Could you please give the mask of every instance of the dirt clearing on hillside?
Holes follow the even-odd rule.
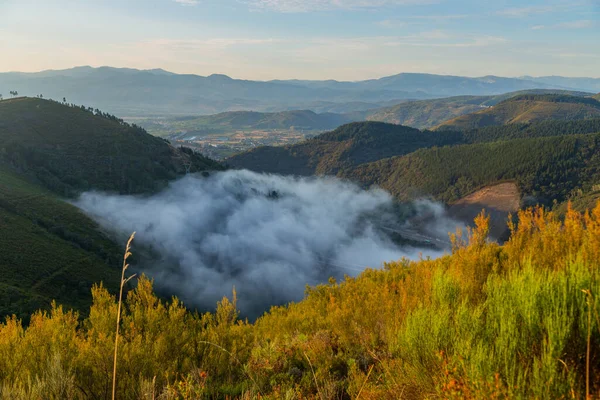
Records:
[[[520,209],[521,199],[521,195],[515,182],[505,182],[498,184],[485,187],[467,196],[450,206],[449,211],[450,215],[466,223],[472,225],[475,217],[484,209],[490,216],[490,234],[493,239],[502,240],[506,239],[508,231],[507,220],[509,213],[515,214]]]

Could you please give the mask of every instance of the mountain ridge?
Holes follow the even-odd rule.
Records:
[[[355,82],[283,80],[259,81],[236,79],[218,73],[207,77],[190,74],[175,74],[167,71],[104,67],[95,68],[86,66],[70,69],[32,73],[0,73],[0,94],[15,90],[24,95],[35,96],[42,94],[48,98],[61,99],[65,96],[69,101],[79,104],[89,104],[115,114],[126,116],[155,114],[162,115],[207,114],[244,109],[256,111],[279,111],[324,101],[336,103],[369,102],[374,103],[406,99],[421,99],[459,95],[489,95],[527,89],[566,89],[588,91],[587,87],[566,87],[556,84],[530,81],[517,78],[489,77],[475,78],[444,75],[404,73],[382,78]]]

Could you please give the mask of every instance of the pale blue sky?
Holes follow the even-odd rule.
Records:
[[[129,67],[146,69],[161,68],[175,72],[205,75],[221,73],[237,78],[268,80],[289,78],[355,80],[373,78],[404,72],[421,72],[472,76],[493,75],[510,76],[531,75],[600,76],[600,0],[497,1],[465,0],[0,0],[0,71],[32,71],[67,68],[80,65]]]

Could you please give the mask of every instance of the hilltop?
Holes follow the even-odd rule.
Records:
[[[158,190],[170,180],[186,173],[220,168],[218,164],[197,154],[174,147],[164,140],[150,135],[137,126],[127,124],[115,117],[96,110],[69,106],[51,101],[32,98],[18,98],[0,102],[0,162],[5,163],[21,173],[35,178],[43,185],[61,195],[73,195],[82,190],[95,189],[123,193],[139,193]]]
[[[438,129],[446,129],[465,130],[479,128],[487,126],[520,123],[528,123],[546,120],[571,120],[600,118],[600,102],[593,98],[585,98],[559,94],[538,95],[524,94],[505,100],[490,108],[474,113],[457,117],[441,124]]]

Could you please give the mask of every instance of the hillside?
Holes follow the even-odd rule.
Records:
[[[113,290],[117,285],[121,247],[100,231],[98,225],[63,199],[91,189],[123,193],[147,193],[162,188],[168,181],[186,173],[221,168],[216,163],[183,149],[176,149],[163,140],[152,136],[135,126],[130,126],[110,115],[39,99],[20,98],[0,101],[0,273],[2,277],[0,288],[0,318],[16,312],[21,318],[40,308],[48,309],[52,299],[78,310],[84,310],[91,305],[90,287],[100,281]]]
[[[493,107],[474,113],[455,118],[441,124],[438,128],[448,130],[463,130],[474,129],[489,126],[519,123],[528,123],[547,120],[572,120],[600,118],[600,102],[592,98],[586,98],[564,95],[520,95],[501,102]]]
[[[367,186],[375,184],[384,188],[400,199],[409,199],[422,196],[432,196],[445,202],[452,203],[480,188],[504,180],[516,181],[522,194],[532,196],[536,202],[551,205],[553,200],[564,201],[574,189],[596,185],[600,168],[600,135],[596,134],[530,138],[429,149],[421,149],[409,155],[391,158],[360,166],[342,176],[359,181]]]
[[[5,167],[0,167],[0,273],[2,280],[0,287],[0,319],[15,313],[21,318],[27,318],[30,313],[41,308],[47,309],[53,299],[73,309],[84,310],[91,305],[90,287],[101,281],[112,290],[117,289],[120,247],[99,231],[97,225],[73,206],[66,203],[49,192],[27,181]]]
[[[169,73],[161,70],[141,70],[105,67],[96,68],[79,67],[72,69],[34,73],[0,73],[0,92],[6,96],[9,91],[17,90],[21,95],[32,96],[43,94],[45,98],[61,99],[65,96],[68,101],[78,104],[91,104],[111,113],[123,116],[173,116],[207,114],[241,110],[268,111],[272,112],[298,109],[323,110],[323,102],[330,103],[329,108],[336,109],[335,105],[347,105],[337,109],[343,112],[353,111],[357,102],[378,104],[392,100],[423,99],[462,95],[492,95],[521,90],[536,89],[590,90],[587,86],[564,86],[552,83],[537,82],[525,79],[488,76],[476,78],[425,74],[404,73],[392,76],[356,82],[285,80],[277,81],[252,81],[233,78],[219,74],[204,76]]]
[[[519,188],[515,182],[504,182],[487,186],[458,200],[449,207],[448,211],[451,216],[461,221],[474,221],[484,208],[490,219],[490,237],[503,241],[508,239],[508,227],[507,222],[510,214],[515,215],[521,207],[521,196]]]
[[[322,134],[304,142],[293,145],[276,147],[264,146],[238,154],[226,160],[232,167],[249,169],[254,171],[298,175],[325,174],[335,174],[344,169],[384,158],[411,153],[417,149],[438,146],[491,142],[511,139],[596,133],[600,131],[600,119],[575,121],[546,121],[530,124],[513,124],[505,126],[494,126],[462,132],[454,131],[420,131],[416,129],[397,125],[375,122],[361,122],[344,125],[333,131]]]
[[[492,96],[462,96],[437,99],[405,102],[392,107],[382,108],[361,113],[352,114],[367,120],[391,123],[409,126],[421,129],[432,128],[457,117],[485,110],[507,99],[525,94],[566,94],[581,97],[590,94],[583,92],[577,92],[550,90],[532,90],[513,92]]]
[[[460,134],[453,132],[442,133],[422,131],[412,128],[375,122],[364,122],[347,124],[337,129],[296,145],[276,147],[262,147],[228,158],[227,163],[231,166],[237,168],[244,168],[260,172],[264,172],[296,175],[335,174],[344,169],[351,168],[360,164],[377,160],[401,154],[406,154],[423,147],[442,146],[456,142]]]
[[[201,156],[171,146],[165,141],[150,135],[140,128],[126,124],[116,118],[97,111],[68,106],[50,101],[32,98],[19,98],[0,102],[0,161],[29,176],[34,177],[45,186],[59,194],[69,196],[83,190],[95,189],[123,193],[139,193],[157,190],[170,180],[185,173],[188,168],[190,172],[219,168],[218,164]]]

